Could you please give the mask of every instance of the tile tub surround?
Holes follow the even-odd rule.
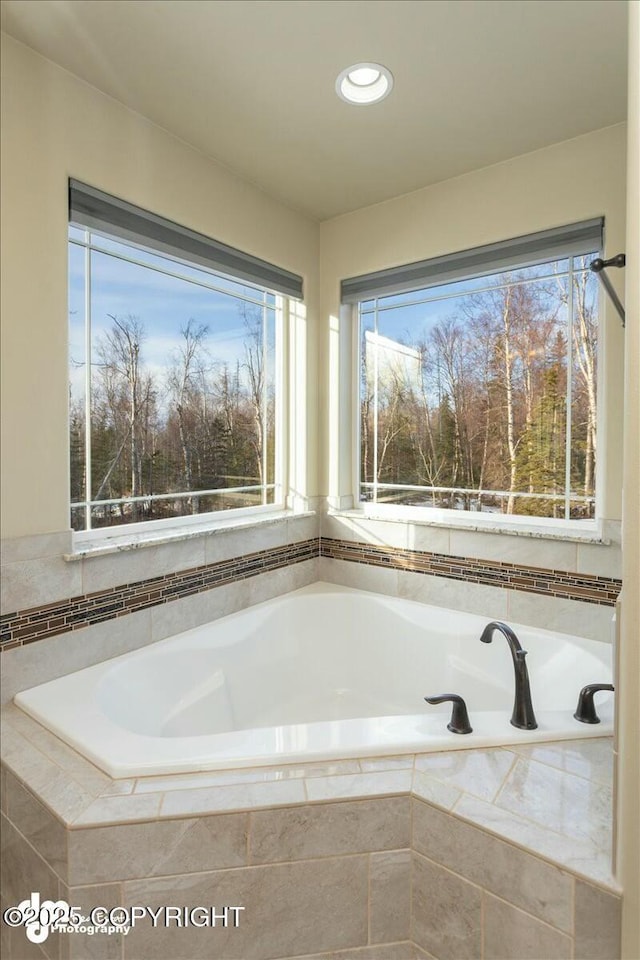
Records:
[[[102,590],[4,616],[1,622],[0,645],[7,649],[55,636],[198,594],[214,588],[291,566],[318,557],[318,542],[315,538],[297,543],[274,547],[245,555]]]
[[[610,608],[614,605],[621,588],[621,581],[613,578],[437,553],[320,537],[306,539],[167,573],[130,583],[119,584],[62,600],[6,614],[0,618],[0,652],[156,607],[312,559],[321,558],[407,574],[415,574],[521,594],[535,594],[550,599],[570,601]],[[125,554],[129,563],[133,555],[137,572],[144,557],[137,550]],[[96,557],[88,564],[105,558]]]
[[[618,960],[619,893],[609,871],[612,747],[608,739],[423,755],[113,781],[12,705],[3,711],[5,851],[4,901],[11,904],[24,898],[23,886],[52,892],[82,905],[245,905],[245,916],[239,929],[159,931],[142,924],[122,940],[66,938],[61,957],[116,957],[120,960],[194,960],[218,956],[242,960],[309,956],[390,960],[426,955],[443,960],[460,958]],[[525,789],[529,778],[537,778],[544,795]]]
[[[594,576],[519,564],[476,559],[445,554],[337,540],[322,537],[320,541],[320,557],[421,574],[512,590],[608,606],[614,605],[622,587],[621,580],[599,576]]]

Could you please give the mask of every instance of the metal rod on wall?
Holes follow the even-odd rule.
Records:
[[[626,262],[626,257],[623,252],[607,260],[599,258],[591,262],[590,269],[598,275],[599,279],[614,305],[622,321],[623,328],[625,325],[625,310],[619,298],[608,277],[604,271],[606,267],[612,266],[621,268],[625,266]]]

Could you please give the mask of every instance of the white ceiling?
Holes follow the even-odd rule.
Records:
[[[321,220],[623,120],[626,112],[626,0],[2,0],[2,28],[39,52],[149,118],[292,207]],[[383,102],[367,107],[348,106],[334,94],[336,74],[355,61],[383,62],[395,76],[394,92]]]

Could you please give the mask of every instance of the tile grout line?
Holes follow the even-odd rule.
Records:
[[[522,852],[575,877],[582,882],[588,883],[600,890],[604,890],[611,895],[620,897],[620,891],[613,888],[609,882],[592,878],[588,878],[573,867],[559,861],[551,859],[549,855],[522,844],[503,834],[496,832],[484,824],[461,815],[455,808],[459,802],[465,795],[464,793],[452,809],[447,809],[421,797],[412,797],[416,801],[424,803],[428,806],[433,806],[438,812],[451,815],[464,824],[471,826],[494,839],[497,839]],[[528,822],[538,826],[533,820]],[[555,836],[564,836],[559,833]],[[615,884],[615,879],[611,878]]]
[[[530,756],[519,751],[526,745],[506,745],[503,749],[509,750],[525,761],[534,762],[549,768],[563,775],[574,777],[580,780],[584,780],[597,786],[610,786],[609,782],[598,778],[559,767],[542,758]],[[603,740],[610,739],[611,734],[606,734],[601,737],[591,737],[577,742],[599,742]],[[533,745],[533,747],[543,747],[550,743],[571,743],[575,741],[568,740],[566,741],[541,741]]]
[[[2,815],[25,843],[37,857],[54,876],[59,885],[60,882],[67,883],[62,878],[58,872],[46,858],[42,855],[25,835],[11,818],[8,813],[3,813]],[[68,873],[68,858],[67,860],[67,875]]]
[[[369,856],[369,851],[360,851],[360,852],[308,857],[295,860],[272,861],[251,864],[208,868],[178,873],[161,873],[142,876],[122,877],[118,879],[90,881],[66,885],[83,887],[87,886],[96,887],[113,884],[118,884],[141,883],[171,880],[178,880],[186,878],[207,877],[213,874],[225,874],[232,871],[265,870],[274,868],[295,866],[304,863],[323,863],[330,860],[344,860],[361,859]]]
[[[518,911],[526,916],[543,925],[551,931],[564,937],[571,941],[573,938],[572,934],[558,927],[546,920],[507,900],[502,896],[491,891],[485,888],[482,888],[486,894],[498,900],[514,910]]]
[[[255,811],[248,811],[246,815],[247,820],[246,825],[246,866],[252,866],[252,859],[251,838],[254,816]]]
[[[572,877],[571,890],[571,904],[572,934],[573,954],[575,957],[576,949],[576,891],[577,881],[575,877]]]
[[[371,931],[372,920],[371,899],[371,880],[372,882],[371,869],[372,853],[370,850],[367,854],[367,933],[367,945],[371,945],[372,940]]]

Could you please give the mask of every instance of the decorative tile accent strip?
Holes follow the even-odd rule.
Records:
[[[234,558],[107,589],[3,616],[0,621],[0,650],[5,650],[128,614],[269,571],[318,557],[318,538],[268,549]]]
[[[621,588],[621,580],[521,565],[381,546],[327,538],[313,539],[283,546],[107,589],[3,616],[0,620],[0,651],[7,650],[188,596],[216,587],[320,556],[538,594],[609,606],[614,605]]]
[[[620,580],[545,568],[529,567],[511,563],[484,560],[396,548],[392,548],[325,538],[320,539],[320,555],[324,557],[412,572],[555,597],[603,605],[614,605],[622,585]]]

